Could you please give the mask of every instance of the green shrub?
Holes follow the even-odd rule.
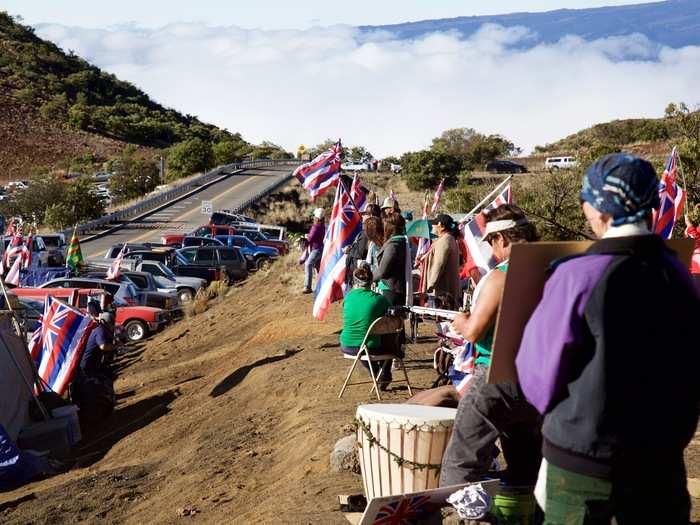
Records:
[[[194,173],[206,171],[214,166],[214,155],[211,144],[198,138],[194,138],[177,144],[171,148],[167,158],[168,174],[168,178],[173,179],[179,178],[190,175]]]

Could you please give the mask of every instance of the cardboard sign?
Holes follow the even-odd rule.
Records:
[[[502,299],[497,319],[488,378],[488,383],[517,382],[517,374],[515,360],[526,324],[540,301],[548,275],[547,270],[551,262],[560,258],[580,254],[586,251],[593,241],[579,242],[542,242],[526,244],[513,244]],[[667,246],[676,253],[679,259],[685,266],[689,268],[694,242],[690,239],[675,239],[666,241]]]

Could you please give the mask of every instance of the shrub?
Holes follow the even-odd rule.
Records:
[[[457,176],[462,166],[462,162],[460,158],[454,155],[430,150],[424,150],[405,154],[401,157],[401,164],[408,188],[413,191],[419,191],[427,189],[434,189],[444,177],[446,187],[453,186],[457,183]]]
[[[109,180],[109,189],[115,201],[122,201],[141,197],[155,189],[160,180],[159,168],[156,159],[138,155],[134,148],[127,148],[118,159],[113,160],[108,166],[114,174]]]
[[[214,166],[214,155],[211,144],[198,138],[194,138],[177,144],[170,149],[167,161],[169,178],[180,178],[189,175],[193,173],[206,171]]]

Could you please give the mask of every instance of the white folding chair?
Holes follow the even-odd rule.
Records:
[[[345,358],[354,360],[347,375],[338,397],[341,398],[344,392],[348,386],[373,383],[370,393],[375,390],[377,398],[381,401],[381,397],[378,382],[384,372],[385,366],[380,370],[379,374],[375,375],[371,362],[383,361],[398,360],[401,366],[405,379],[395,381],[398,382],[407,382],[409,396],[412,396],[411,386],[403,359],[397,355],[391,354],[371,355],[367,347],[367,341],[370,336],[377,335],[393,334],[398,336],[404,328],[403,321],[400,317],[386,315],[377,319],[371,324],[366,333],[358,352],[355,356],[343,354]],[[360,360],[367,362],[369,366],[369,371],[372,381],[366,381],[349,383],[351,377],[357,365]]]

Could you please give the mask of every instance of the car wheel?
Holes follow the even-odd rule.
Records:
[[[193,290],[189,288],[184,288],[178,291],[178,297],[181,304],[190,303],[193,299],[195,294],[194,290]]]
[[[138,320],[131,320],[125,325],[125,329],[127,337],[129,341],[134,342],[140,341],[146,338],[148,334],[148,330],[146,326],[142,321]]]
[[[268,263],[269,265],[269,258],[265,257],[260,257],[256,259],[255,266],[257,270],[263,269]]]

